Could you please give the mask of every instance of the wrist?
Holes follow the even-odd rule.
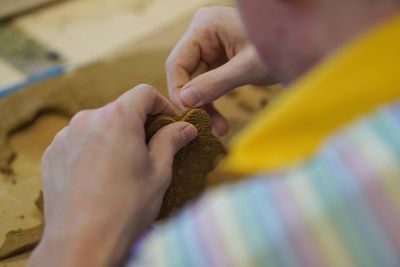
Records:
[[[75,266],[101,267],[106,266],[112,266],[105,260],[109,260],[103,256],[101,248],[94,245],[89,245],[85,244],[79,240],[72,244],[61,240],[49,240],[43,239],[34,251],[29,261],[29,267],[39,267],[56,266],[60,267]]]
[[[42,240],[37,247],[30,258],[29,267],[34,267],[38,266],[42,267],[51,266],[67,267],[74,266],[100,267],[107,266],[119,266],[128,254],[132,241],[127,233],[123,236],[118,234],[114,231],[100,231],[93,228],[93,231],[85,231],[78,235],[72,234],[64,236],[56,236],[44,235]]]

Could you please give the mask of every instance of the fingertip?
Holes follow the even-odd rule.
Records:
[[[200,106],[202,104],[202,100],[203,100],[198,89],[192,85],[185,87],[180,91],[180,97],[185,106],[190,107]]]
[[[228,127],[224,128],[220,128],[217,126],[213,125],[212,128],[212,133],[216,136],[224,136],[229,132],[229,128]]]
[[[187,123],[181,131],[181,134],[184,141],[184,146],[186,145],[196,138],[198,133],[197,129],[192,124],[188,123]]]
[[[212,133],[217,136],[222,136],[226,135],[229,131],[229,125],[228,121],[224,118],[220,116],[214,116],[213,119],[212,129]]]

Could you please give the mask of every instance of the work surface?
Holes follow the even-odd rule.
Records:
[[[40,161],[42,153],[58,130],[65,126],[72,115],[81,109],[98,107],[114,99],[123,92],[139,83],[150,83],[165,94],[166,90],[164,68],[164,62],[170,50],[184,30],[192,15],[199,6],[212,3],[225,3],[231,1],[209,1],[193,0],[189,1],[165,0],[142,1],[126,0],[121,1],[101,0],[86,0],[82,1],[69,1],[24,15],[12,21],[12,25],[45,47],[58,52],[66,63],[73,66],[61,75],[29,85],[22,89],[0,99],[0,148],[3,170],[0,174],[0,245],[4,240],[5,234],[11,230],[31,228],[41,222],[41,216],[34,204],[41,186],[40,169]],[[216,105],[228,119],[231,125],[231,130],[227,136],[222,139],[225,144],[266,105],[279,88],[263,88],[247,86],[236,90],[217,101]],[[10,61],[0,60],[0,81],[4,77],[12,78],[5,70],[16,73],[13,79],[18,80],[28,74],[14,65],[10,68]],[[233,178],[217,170],[207,178],[208,187],[229,181]],[[0,262],[1,267],[24,266],[28,253]],[[5,159],[9,156],[8,152],[14,152],[16,156],[10,164]]]

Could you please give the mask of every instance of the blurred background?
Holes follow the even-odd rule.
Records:
[[[7,234],[11,231],[30,228],[42,222],[41,214],[34,204],[41,189],[40,178],[40,161],[42,153],[51,141],[57,131],[64,127],[72,115],[82,109],[99,107],[114,99],[123,92],[140,83],[149,83],[166,95],[164,64],[166,57],[188,25],[197,8],[208,5],[235,5],[232,0],[37,0],[0,0],[0,251]],[[271,97],[279,91],[278,87],[266,88],[247,86],[233,91],[217,101],[216,105],[228,119],[231,125],[231,132],[222,140],[225,144],[268,103]],[[0,260],[0,266],[24,266],[29,252]],[[210,187],[234,178],[217,170],[207,178]]]

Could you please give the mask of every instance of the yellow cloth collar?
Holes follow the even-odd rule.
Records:
[[[378,106],[400,97],[400,14],[393,18],[365,34],[357,40],[345,46],[332,56],[325,60],[297,82],[267,108],[245,129],[232,140],[230,147],[230,152],[223,165],[227,171],[239,174],[249,174],[261,171],[272,171],[295,163],[311,155],[318,147],[323,140],[338,128]]]

